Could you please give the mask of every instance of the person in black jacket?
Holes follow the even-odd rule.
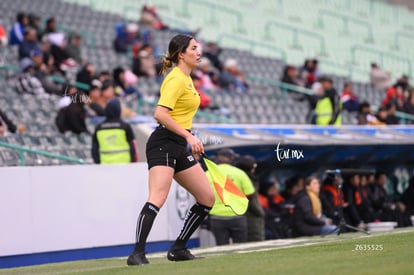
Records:
[[[386,173],[382,171],[378,171],[375,175],[375,185],[370,186],[370,195],[374,210],[379,220],[384,221],[393,221],[397,222],[399,227],[409,226],[411,223],[409,219],[409,213],[407,212],[407,208],[404,202],[408,202],[406,198],[402,201],[396,200],[393,196],[388,194],[386,189],[387,177]]]
[[[92,82],[95,78],[96,77],[95,72],[95,67],[94,65],[90,63],[86,63],[82,68],[77,74],[76,77],[76,81],[85,84],[92,85]],[[84,90],[84,91],[88,96],[88,92],[90,91]]]
[[[85,103],[87,103],[88,99],[83,92],[77,91],[74,89],[76,92],[73,94],[68,93],[67,97],[70,102],[68,106],[63,107],[59,110],[57,115],[55,119],[55,123],[60,133],[65,133],[66,131],[70,131],[76,134],[89,133],[86,124],[86,118],[87,112],[85,107]]]
[[[298,193],[294,203],[295,203],[294,216],[294,228],[296,236],[308,236],[317,235],[336,234],[339,230],[336,226],[332,225],[332,221],[322,215],[322,209],[319,197],[320,185],[319,178],[312,176],[305,180],[305,189]]]
[[[401,200],[401,201],[405,206],[407,215],[412,216],[414,216],[414,176],[412,177],[411,177],[409,181],[409,185],[402,195]]]
[[[338,184],[340,184],[341,178],[333,174],[328,174],[324,180],[323,183],[320,194],[320,198],[322,205],[322,210],[324,215],[332,220],[334,224],[338,225],[340,221],[340,208],[343,203],[343,199],[338,188]]]
[[[366,229],[366,225],[361,214],[361,210],[363,210],[364,205],[360,190],[361,182],[361,178],[359,174],[351,174],[344,177],[343,191],[344,205],[344,217],[347,223],[355,227],[362,229]]]
[[[365,224],[366,223],[374,222],[377,218],[373,207],[372,198],[370,195],[370,190],[368,184],[368,180],[366,175],[361,175],[360,178],[360,185],[358,189],[359,194],[362,202],[360,207],[358,209],[361,217]]]

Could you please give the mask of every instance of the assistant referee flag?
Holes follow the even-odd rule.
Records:
[[[246,196],[231,180],[228,176],[224,174],[216,164],[207,158],[205,156],[203,159],[212,179],[212,186],[216,191],[219,197],[225,206],[230,207],[236,215],[243,215],[247,210],[248,205],[249,201]]]

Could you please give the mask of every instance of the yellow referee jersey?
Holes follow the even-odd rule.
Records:
[[[168,74],[161,85],[160,96],[158,103],[159,106],[163,106],[169,108],[171,117],[181,126],[186,129],[190,130],[192,126],[192,120],[199,107],[200,102],[200,98],[199,94],[194,87],[191,77],[186,75],[178,67],[174,67]]]

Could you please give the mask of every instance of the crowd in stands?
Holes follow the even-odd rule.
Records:
[[[34,14],[18,13],[15,22],[7,35],[7,30],[0,31],[1,43],[18,47],[18,55],[21,71],[16,82],[17,91],[21,93],[40,94],[48,94],[64,96],[70,85],[53,82],[49,76],[56,75],[68,79],[72,72],[76,71],[76,82],[87,84],[89,88],[78,88],[76,93],[83,93],[89,101],[89,90],[93,80],[100,80],[99,87],[109,85],[99,78],[106,76],[115,90],[113,95],[121,99],[132,95],[142,99],[142,93],[135,87],[139,78],[154,78],[161,83],[159,58],[163,55],[153,42],[151,32],[169,30],[196,36],[200,30],[192,31],[172,28],[163,22],[154,6],[143,5],[139,19],[135,22],[120,22],[114,27],[115,37],[113,44],[114,51],[121,54],[130,54],[132,58],[130,68],[115,67],[110,71],[97,72],[94,64],[89,63],[81,54],[82,36],[76,32],[66,33],[58,31],[58,18],[51,17],[45,19],[45,27],[40,26],[43,19]],[[341,125],[343,111],[355,113],[355,123],[362,125],[400,124],[400,119],[395,115],[396,111],[414,114],[414,92],[409,84],[407,76],[403,76],[391,85],[391,76],[374,62],[371,67],[370,78],[372,86],[380,92],[385,90],[383,103],[372,111],[370,102],[360,98],[359,91],[355,91],[351,82],[346,82],[340,94],[331,78],[321,73],[317,59],[306,59],[303,66],[297,67],[287,64],[280,80],[284,83],[310,89],[313,94],[304,94],[288,89],[294,99],[308,102],[309,108],[306,120],[310,123],[324,125]],[[216,111],[220,115],[229,115],[228,109],[212,104],[214,93],[223,92],[249,94],[250,86],[245,74],[239,68],[237,59],[231,58],[223,61],[220,57],[222,50],[216,43],[199,40],[203,55],[199,67],[191,73],[201,98],[201,108]],[[102,115],[105,102],[113,98],[110,91],[100,94],[94,93],[94,107],[98,101],[102,110],[86,112],[86,115],[76,116],[80,121],[92,115]],[[122,118],[129,118],[137,115],[123,106]],[[92,104],[84,104],[83,108],[87,109]],[[62,110],[68,106],[61,105]],[[70,132],[72,127],[66,127]],[[79,133],[79,129],[72,132]]]
[[[160,58],[162,54],[153,42],[150,31],[157,30],[168,30],[196,36],[199,30],[191,31],[171,28],[163,22],[158,15],[155,7],[144,5],[141,11],[140,18],[135,22],[120,22],[114,27],[115,37],[112,45],[115,52],[122,54],[131,54],[131,68],[115,67],[109,70],[100,71],[82,55],[82,36],[75,32],[66,33],[58,30],[59,18],[42,18],[34,14],[19,12],[16,17],[16,21],[8,32],[2,28],[0,29],[1,45],[8,45],[18,48],[19,72],[15,82],[16,89],[20,94],[47,95],[59,96],[59,107],[56,123],[60,132],[89,133],[84,120],[94,116],[103,116],[106,102],[117,96],[121,101],[122,109],[122,118],[131,118],[137,116],[135,112],[127,108],[123,102],[125,97],[134,96],[138,99],[142,99],[142,94],[137,88],[137,82],[139,78],[152,78],[161,83],[160,71],[161,67]],[[228,109],[212,104],[211,92],[249,93],[249,85],[243,72],[239,70],[237,60],[231,58],[222,63],[219,57],[221,50],[218,44],[199,40],[204,52],[199,68],[195,69],[192,76],[201,98],[201,109],[210,109],[221,115],[229,115]],[[55,80],[49,76],[64,78],[64,82]],[[43,28],[41,21],[45,22]]]
[[[412,115],[414,110],[414,101],[413,97],[414,89],[410,86],[408,76],[404,75],[397,79],[395,83],[391,85],[391,75],[379,67],[376,63],[372,63],[369,76],[371,85],[378,92],[383,92],[383,100],[374,112],[371,108],[371,103],[365,100],[361,100],[358,91],[354,91],[352,82],[346,82],[341,93],[337,91],[332,79],[322,74],[318,68],[318,60],[314,59],[307,59],[302,67],[298,68],[291,65],[286,65],[280,81],[287,84],[310,89],[313,93],[309,95],[302,94],[291,88],[287,90],[293,98],[300,101],[305,100],[309,101],[309,114],[306,121],[314,124],[323,125],[337,125],[341,124],[341,112],[345,111],[353,113],[356,113],[356,122],[360,125],[384,125],[399,124],[400,120],[395,114],[396,111]]]

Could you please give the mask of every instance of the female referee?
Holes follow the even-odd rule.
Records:
[[[166,256],[171,261],[178,261],[191,260],[196,258],[186,247],[187,241],[209,212],[215,201],[215,195],[203,170],[195,158],[204,152],[203,144],[198,138],[191,134],[192,120],[199,106],[200,100],[199,94],[195,89],[190,74],[191,70],[197,66],[201,57],[197,41],[191,36],[179,34],[173,37],[170,42],[168,52],[164,58],[162,71],[163,75],[169,67],[176,65],[166,76],[161,86],[160,97],[153,117],[158,121],[159,125],[151,135],[146,146],[146,151],[149,173],[149,195],[148,200],[143,207],[137,221],[135,250],[127,259],[127,265],[143,265],[149,263],[145,255],[145,244],[155,218],[167,198],[173,178],[194,196],[197,202],[192,207],[187,214],[180,234]],[[187,143],[191,148],[191,154],[187,149]]]

